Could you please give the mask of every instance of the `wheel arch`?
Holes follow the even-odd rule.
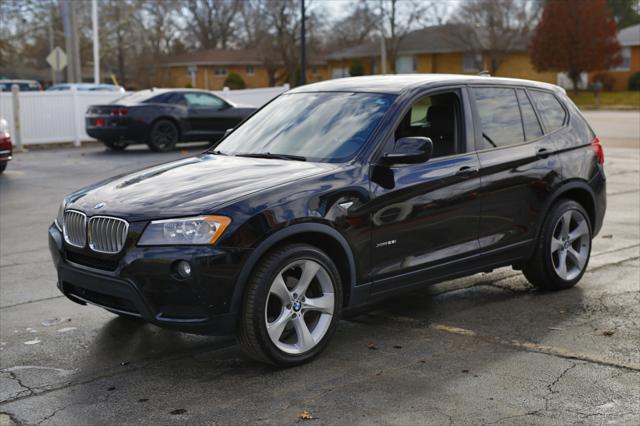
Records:
[[[176,127],[178,131],[178,142],[180,142],[182,138],[183,134],[183,130],[179,120],[174,117],[167,115],[161,115],[154,118],[150,123],[148,127],[146,138],[147,142],[149,141],[153,127],[158,121],[163,120],[167,120],[172,122]]]
[[[325,252],[336,265],[341,276],[344,298],[342,305],[347,306],[351,298],[351,294],[355,286],[356,276],[355,260],[350,246],[345,238],[336,230],[330,226],[318,223],[302,223],[288,226],[268,237],[257,246],[246,261],[237,279],[232,298],[231,312],[239,312],[241,307],[246,287],[251,274],[262,257],[269,251],[278,246],[291,243],[306,243],[317,247]]]
[[[587,212],[592,227],[595,227],[598,222],[596,203],[596,198],[594,192],[586,181],[578,180],[574,180],[566,183],[559,187],[546,202],[543,209],[543,214],[536,229],[536,239],[540,238],[540,233],[542,229],[542,224],[547,216],[552,206],[561,198],[570,199],[580,204]]]

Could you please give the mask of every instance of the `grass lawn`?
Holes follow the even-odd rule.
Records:
[[[626,91],[622,92],[600,92],[600,108],[605,109],[640,109],[640,91]],[[577,96],[570,91],[568,91],[569,96],[579,108],[586,109],[594,109],[598,108],[594,92],[581,91]]]

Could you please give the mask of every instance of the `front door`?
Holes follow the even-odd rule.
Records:
[[[468,148],[468,139],[473,137],[471,117],[463,112],[465,93],[461,88],[424,96],[415,101],[398,126],[392,139],[388,142],[387,151],[398,138],[409,136],[424,136],[432,139],[434,146],[433,156],[427,162],[420,164],[385,166],[373,166],[371,193],[372,191],[372,278],[374,282],[372,294],[389,291],[423,282],[433,277],[433,269],[479,251],[478,232],[480,212],[480,201],[477,193],[480,185],[478,174],[479,162],[476,153]]]

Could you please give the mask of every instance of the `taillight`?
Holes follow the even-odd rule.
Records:
[[[116,108],[111,111],[111,115],[114,116],[126,116],[128,113],[128,109],[126,108]]]
[[[105,125],[105,120],[102,118],[97,118],[95,121],[95,126],[98,127],[104,127]]]
[[[602,145],[598,137],[596,135],[592,141],[592,147],[597,156],[599,164],[603,164],[604,162],[604,153]]]

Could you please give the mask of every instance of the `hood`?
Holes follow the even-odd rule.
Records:
[[[334,170],[340,166],[334,164],[305,162],[274,159],[264,159],[203,154],[196,156],[156,166],[133,173],[116,177],[85,188],[70,195],[67,207],[79,210],[90,216],[97,215],[111,215],[124,218],[131,221],[176,217],[213,213],[216,209],[232,201],[256,192]]]

